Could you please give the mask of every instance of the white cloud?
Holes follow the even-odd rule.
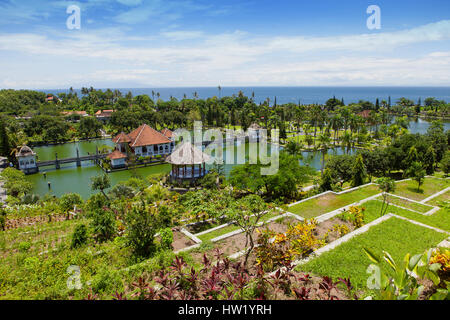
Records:
[[[221,84],[225,86],[244,85],[450,85],[450,52],[444,49],[450,39],[450,21],[447,20],[407,30],[384,33],[311,38],[299,37],[256,37],[241,31],[219,34],[209,34],[198,30],[166,31],[157,36],[148,37],[128,36],[123,29],[112,28],[99,30],[53,34],[49,36],[34,34],[0,34],[0,57],[17,53],[35,62],[33,67],[23,72],[7,72],[0,63],[0,87],[36,87],[75,86],[91,82],[125,87],[129,84],[144,86],[207,86]],[[55,69],[65,71],[50,75],[40,82],[47,68],[41,67],[47,61],[54,61]],[[21,69],[21,61],[12,59],[4,67]],[[427,49],[430,42],[443,49]]]

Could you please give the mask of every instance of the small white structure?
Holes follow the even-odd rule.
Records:
[[[260,130],[262,130],[262,127],[255,123],[252,123],[248,129],[248,134],[250,141],[259,141],[261,135],[260,134]]]
[[[36,161],[36,153],[29,147],[24,145],[21,148],[16,154],[17,162],[18,160],[19,169],[27,174],[31,173],[35,173],[39,170],[38,169]]]
[[[125,167],[126,163],[127,155],[118,150],[115,150],[115,151],[108,155],[107,158],[110,159],[111,163],[111,167],[114,169],[116,168],[120,168]]]
[[[171,174],[170,175],[172,179],[179,180],[193,180],[201,178],[207,174],[206,166],[206,162],[210,161],[210,156],[204,153],[197,148],[189,142],[184,142],[177,146],[171,155],[167,157],[166,162],[170,163],[172,166]]]

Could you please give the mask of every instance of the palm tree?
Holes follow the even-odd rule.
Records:
[[[321,149],[322,155],[322,162],[321,173],[323,176],[323,172],[325,165],[325,159],[326,155],[328,152],[328,150],[330,147],[331,140],[329,135],[325,134],[321,134],[318,138],[319,146],[320,151]]]
[[[345,149],[346,147],[346,153],[349,154],[349,152],[352,146],[352,134],[346,131],[342,137],[342,145]]]
[[[329,126],[334,130],[334,140],[333,144],[336,145],[336,143],[339,131],[342,125],[342,116],[339,114],[335,114],[330,120]]]

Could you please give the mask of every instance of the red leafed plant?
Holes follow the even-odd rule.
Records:
[[[114,293],[113,300],[124,300],[128,298],[147,300],[217,300],[250,299],[254,300],[295,299],[301,300],[328,299],[332,300],[347,297],[337,287],[338,283],[342,283],[350,290],[351,285],[349,279],[342,279],[338,282],[333,282],[331,278],[326,277],[319,279],[295,272],[290,264],[286,264],[283,269],[278,271],[271,275],[266,273],[260,265],[251,270],[247,268],[240,262],[231,262],[228,258],[223,258],[221,253],[217,251],[216,256],[217,262],[213,264],[205,254],[203,258],[203,266],[199,271],[187,265],[182,257],[176,257],[172,264],[169,268],[160,271],[153,276],[154,282],[150,283],[147,278],[141,277],[131,284],[132,292],[128,297],[124,294]],[[89,299],[97,298],[89,294]]]

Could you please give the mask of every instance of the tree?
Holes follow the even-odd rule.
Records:
[[[383,199],[383,203],[381,209],[381,216],[385,215],[389,206],[389,197],[388,193],[392,193],[395,192],[396,185],[394,180],[390,178],[384,177],[377,179],[376,183],[378,184],[379,188],[382,192]]]
[[[351,181],[353,176],[352,173],[353,167],[355,160],[355,156],[349,155],[338,155],[334,156],[331,156],[327,161],[325,170],[329,170],[332,177],[334,181],[340,182],[341,188],[345,182]]]
[[[450,172],[450,151],[447,151],[444,156],[440,163],[440,167],[443,172],[448,176]]]
[[[13,168],[7,168],[0,174],[1,178],[4,182],[4,187],[8,195],[17,198],[27,194],[31,191],[33,187],[32,183],[26,180],[25,175],[22,171],[17,170]]]
[[[424,155],[423,160],[426,172],[428,175],[432,175],[433,174],[435,170],[436,154],[433,147],[431,146],[430,146]]]
[[[254,193],[262,192],[271,199],[279,199],[281,200],[286,198],[290,199],[295,198],[298,192],[298,187],[307,182],[314,173],[312,168],[300,165],[298,157],[290,155],[282,150],[279,155],[279,168],[276,174],[263,176],[261,173],[262,164],[247,164],[233,168],[230,174],[229,182],[235,187]]]
[[[237,201],[236,202],[233,209],[229,214],[229,218],[234,221],[234,223],[242,229],[246,237],[246,242],[245,247],[247,251],[246,252],[244,265],[246,266],[248,262],[248,259],[255,245],[254,238],[255,231],[259,224],[261,220],[268,212],[269,207],[259,196],[255,195],[250,195]]]
[[[7,132],[5,123],[3,119],[0,119],[0,155],[3,156],[8,157],[8,159],[12,160],[11,157],[12,157],[11,152],[11,143]]]
[[[126,217],[126,237],[128,245],[132,248],[134,255],[139,258],[147,258],[156,251],[156,246],[154,242],[154,238],[157,232],[160,227],[158,223],[156,207],[146,207],[145,203],[141,204],[142,205],[135,206],[128,211]]]
[[[356,158],[353,168],[352,173],[352,186],[355,187],[362,185],[363,185],[367,176],[366,168],[364,164],[363,158],[361,154],[359,154]]]
[[[330,147],[330,143],[331,141],[329,136],[325,134],[321,134],[318,139],[319,143],[319,147],[321,151],[322,155],[322,161],[321,172],[323,175],[323,171],[325,166],[325,158],[328,152],[328,150]]]
[[[406,173],[407,177],[409,177],[416,181],[418,184],[418,193],[420,190],[420,186],[423,184],[426,173],[421,162],[413,162],[407,170]]]
[[[299,143],[294,141],[289,141],[287,144],[285,149],[290,155],[297,156],[301,155],[302,147],[303,146]]]
[[[131,199],[135,195],[134,191],[132,187],[124,184],[125,183],[120,183],[113,187],[109,193],[112,197],[114,199],[120,199],[124,198],[127,199]]]
[[[93,191],[98,190],[102,191],[101,192],[105,197],[105,198],[109,200],[109,199],[105,192],[104,191],[112,186],[109,178],[108,175],[104,174],[102,175],[96,176],[91,178],[91,188]]]
[[[62,196],[59,201],[59,204],[61,208],[64,212],[69,212],[69,211],[74,209],[74,207],[83,204],[83,201],[80,195],[75,193],[67,193]]]
[[[78,131],[81,136],[85,138],[93,137],[97,137],[99,134],[100,130],[102,127],[102,125],[96,118],[92,117],[83,117],[80,121],[79,128],[78,126]]]
[[[329,168],[326,168],[323,173],[320,184],[320,190],[323,192],[330,190],[333,190],[333,186],[335,182],[331,171]]]

